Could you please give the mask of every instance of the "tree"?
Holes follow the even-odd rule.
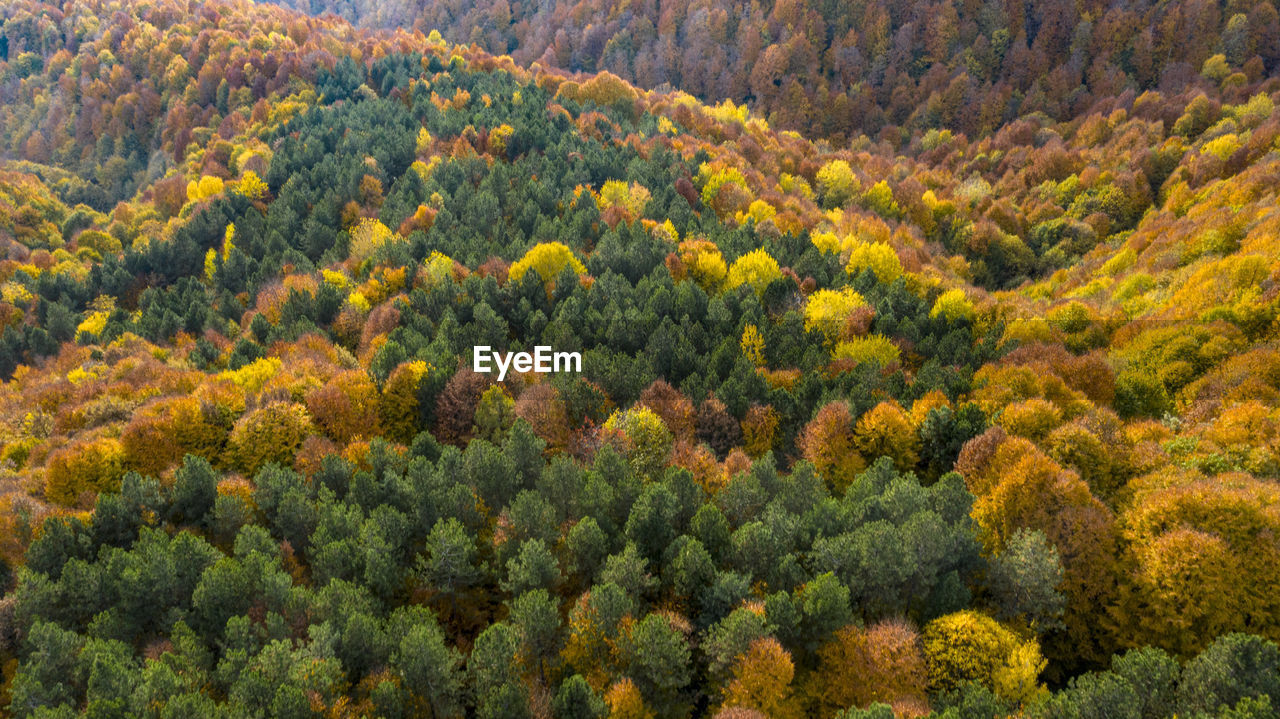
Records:
[[[843,585],[830,571],[817,576],[796,590],[797,598],[801,609],[802,617],[800,624],[802,631],[802,644],[806,652],[816,652],[837,630],[850,624],[853,619],[849,588]]]
[[[328,436],[340,444],[345,445],[357,437],[371,438],[380,434],[379,419],[379,392],[365,371],[351,370],[338,374],[323,385],[309,392],[306,397],[307,409],[318,425]]]
[[[918,460],[919,438],[907,415],[896,403],[881,402],[858,419],[853,432],[853,444],[866,460],[873,461],[882,456],[890,458],[899,471],[908,471],[914,468]]]
[[[870,270],[881,284],[891,284],[904,273],[901,261],[893,248],[886,244],[858,241],[856,240],[849,245],[849,253],[846,271],[855,276],[864,270]]]
[[[186,453],[216,459],[221,451],[230,427],[229,417],[225,422],[221,416],[211,417],[201,411],[201,401],[191,396],[161,399],[136,411],[121,433],[120,441],[129,467],[144,474],[157,475],[179,462]]]
[[[424,581],[434,589],[452,597],[469,587],[481,577],[481,571],[477,564],[477,548],[462,524],[456,517],[438,519],[427,538],[424,554],[418,559],[418,569]]]
[[[829,208],[843,207],[855,194],[859,189],[860,184],[848,162],[838,159],[827,162],[819,170],[816,177],[821,194],[823,206]]]
[[[518,630],[504,621],[489,626],[477,638],[467,664],[468,678],[476,699],[476,716],[494,719],[506,717],[528,717],[532,715],[528,691],[521,679],[518,659],[521,639]]]
[[[923,700],[927,692],[928,678],[925,660],[918,631],[904,622],[890,620],[878,623],[867,629],[852,625],[840,629],[817,653],[818,665],[809,682],[807,695],[821,715],[830,716],[848,707],[865,707],[875,702],[893,703],[908,700]]]
[[[719,291],[727,276],[728,269],[720,250],[713,242],[705,239],[690,238],[683,241],[678,245],[679,272],[673,272],[673,279],[681,280],[686,272],[708,295]]]
[[[500,385],[492,385],[482,393],[475,409],[474,419],[475,425],[475,436],[493,442],[498,442],[515,421],[514,401]]]
[[[833,345],[842,335],[848,319],[855,310],[866,305],[864,298],[850,287],[845,287],[838,290],[821,289],[811,294],[806,302],[804,312],[806,331],[817,331],[823,334],[829,344]]]
[[[738,258],[729,268],[725,281],[725,286],[730,289],[746,284],[754,290],[757,296],[762,296],[766,288],[773,282],[783,276],[776,260],[762,249],[756,249]]]
[[[650,384],[640,395],[636,403],[652,409],[662,419],[663,423],[677,439],[687,437],[694,431],[694,408],[692,402],[664,380],[659,379]]]
[[[1056,405],[1044,399],[1033,398],[1021,402],[1011,403],[1005,407],[998,420],[999,424],[1011,435],[1025,437],[1034,441],[1040,440],[1061,424],[1063,417]]]
[[[756,642],[770,637],[770,629],[766,615],[758,604],[753,606],[738,607],[707,629],[702,642],[702,649],[706,656],[708,677],[723,693],[732,681],[738,662]]]
[[[119,441],[109,438],[82,441],[54,452],[48,460],[45,481],[45,494],[49,501],[65,506],[75,506],[81,502],[82,495],[114,491],[118,487],[125,470],[124,466],[125,454]]]
[[[608,709],[603,699],[595,692],[581,675],[573,674],[562,682],[555,695],[552,705],[553,714],[558,719],[603,719]]]
[[[295,454],[302,445],[304,439],[315,431],[312,419],[304,406],[288,402],[272,402],[263,407],[245,414],[235,423],[230,435],[227,450],[229,462],[246,475],[254,474],[267,463],[275,463],[286,466],[291,465]]]
[[[743,447],[750,458],[757,459],[773,449],[778,441],[777,432],[780,420],[780,414],[770,405],[753,405],[748,409],[741,425],[743,437]]]
[[[943,293],[938,297],[930,311],[930,317],[943,317],[950,322],[956,322],[963,319],[972,321],[975,316],[975,310],[973,305],[967,298],[963,289],[956,288]]]
[[[1000,554],[992,558],[988,572],[988,583],[997,617],[1003,620],[1022,619],[1038,634],[1059,626],[1066,602],[1065,598],[1057,589],[1064,577],[1058,550],[1050,543],[1040,530],[1017,530]]]
[[[377,219],[364,218],[350,231],[350,257],[354,265],[358,266],[370,259],[381,250],[396,242],[404,242],[402,238]]]
[[[774,637],[764,637],[753,642],[746,653],[740,657],[733,670],[733,679],[726,688],[723,706],[728,707],[738,706],[758,710],[766,716],[778,719],[787,719],[801,716],[800,708],[791,686],[796,670],[789,654]]]
[[[437,399],[435,413],[437,422],[433,432],[442,442],[461,447],[466,446],[472,435],[474,423],[475,409],[484,391],[491,383],[488,377],[464,368],[454,373],[447,382]]]
[[[628,677],[624,677],[609,686],[604,698],[608,711],[608,716],[612,719],[655,719],[656,715],[647,706],[640,691],[632,680]]]
[[[861,454],[855,449],[853,433],[853,422],[848,402],[834,401],[823,406],[803,429],[797,441],[805,459],[812,463],[833,490],[843,492],[865,468],[865,462]]]
[[[1017,702],[1026,702],[1044,689],[1036,681],[1045,664],[1040,657],[1039,648],[1034,640],[1021,640],[1011,631],[985,615],[967,610],[937,618],[925,626],[923,644],[928,667],[930,686],[934,691],[951,691],[967,681],[979,682],[1004,698]]]
[[[620,452],[627,458],[637,476],[651,480],[661,474],[672,446],[672,435],[656,412],[645,406],[638,406],[625,411],[615,411],[603,425],[606,438],[613,437],[618,443]]]
[[[544,242],[531,247],[522,258],[512,264],[508,271],[509,281],[518,282],[530,268],[536,272],[544,284],[551,282],[557,278],[567,266],[575,273],[581,275],[586,273],[586,268],[573,254],[567,246],[559,242]]]
[[[1224,707],[1235,707],[1243,699],[1253,697],[1269,699],[1272,707],[1280,705],[1280,650],[1274,642],[1257,636],[1233,633],[1218,638],[1184,667],[1178,690],[1180,702],[1188,712],[1219,712]]]
[[[541,539],[530,539],[522,544],[518,554],[507,561],[507,578],[501,583],[504,590],[513,595],[519,595],[535,589],[554,590],[563,579],[557,560]]]
[[[180,468],[175,472],[174,479],[173,499],[170,508],[170,520],[179,523],[197,526],[203,526],[213,509],[217,494],[217,486],[218,478],[206,458],[186,455]]]
[[[561,623],[558,604],[545,589],[535,589],[520,595],[511,604],[510,620],[520,634],[522,641],[521,657],[538,677],[546,682],[551,668],[549,663],[557,657],[560,647],[560,633]]]
[[[1138,698],[1139,715],[1144,719],[1155,719],[1176,714],[1176,689],[1182,669],[1178,661],[1162,650],[1152,647],[1144,647],[1113,656],[1110,670],[1133,687]]]
[[[705,400],[699,405],[696,421],[696,434],[698,439],[706,443],[721,458],[725,457],[731,449],[741,444],[741,429],[736,419],[730,415],[722,402],[713,397]]]
[[[837,342],[832,352],[833,359],[838,361],[843,360],[855,366],[863,364],[873,364],[883,368],[895,365],[900,357],[900,350],[889,338],[876,334],[872,334],[862,337],[853,337],[847,340]]]
[[[561,655],[568,667],[582,675],[594,690],[603,691],[616,671],[621,658],[618,652],[618,634],[633,623],[631,615],[637,605],[637,600],[613,583],[596,584],[588,591],[579,596],[568,616],[568,635]]]
[[[414,695],[415,704],[428,708],[431,717],[455,716],[462,707],[463,676],[461,670],[462,658],[458,651],[446,645],[444,633],[433,620],[414,622],[400,640],[391,664],[398,669],[399,677]]]
[[[391,372],[383,386],[379,400],[379,423],[385,435],[392,440],[406,445],[412,442],[421,425],[420,389],[427,374],[434,370],[424,361],[412,361],[400,364]]]
[[[668,617],[652,612],[634,625],[626,642],[627,672],[650,707],[661,716],[678,716],[688,711],[688,704],[684,696],[684,690],[691,680],[690,665],[690,650],[686,639]]]
[[[567,411],[558,391],[549,383],[540,383],[527,388],[517,398],[513,409],[515,416],[527,422],[536,434],[552,449],[565,449],[569,440],[569,428]]]

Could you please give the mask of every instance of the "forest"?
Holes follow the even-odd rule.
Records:
[[[1250,84],[1274,75],[1280,62],[1280,13],[1272,0],[1203,0],[1107,2],[1096,0],[785,0],[662,2],[658,0],[395,0],[275,0],[281,4],[317,15],[332,14],[369,27],[412,27],[427,33],[436,28],[450,41],[476,44],[494,54],[510,54],[517,62],[591,73],[609,71],[646,89],[674,87],[714,103],[726,98],[749,103],[753,111],[776,125],[845,143],[862,134],[900,146],[917,130],[952,128],[972,135],[990,133],[1019,116],[1039,112],[1059,121],[1086,116],[1097,102],[1134,90],[1219,97],[1228,74],[1242,73],[1227,85]],[[1214,75],[1199,77],[1205,62],[1218,55]]]
[[[248,0],[12,0],[0,5],[0,715],[8,717],[437,717],[801,719],[1280,718],[1280,46],[1273,0],[1077,6],[1055,2],[690,4],[255,3]],[[473,347],[580,352],[582,372],[474,372]]]

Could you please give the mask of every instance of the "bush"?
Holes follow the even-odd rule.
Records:
[[[53,453],[47,463],[46,474],[45,495],[49,501],[65,506],[78,506],[84,493],[95,493],[118,491],[125,468],[125,452],[120,442],[111,438],[100,439],[79,442]]]
[[[310,416],[302,405],[288,402],[272,402],[266,406],[246,414],[237,421],[231,433],[227,451],[229,464],[247,475],[253,475],[265,464],[272,462],[287,466],[291,464],[295,454],[307,436],[313,433],[315,429]]]

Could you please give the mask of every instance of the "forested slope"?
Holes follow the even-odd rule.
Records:
[[[554,2],[441,0],[279,0],[306,13],[332,13],[371,27],[437,29],[454,42],[475,43],[494,54],[509,53],[518,61],[587,72],[610,71],[648,89],[668,84],[710,101],[748,102],[754,111],[780,127],[845,141],[861,134],[904,144],[915,130],[946,127],[975,138],[1019,117],[1040,113],[1065,121],[1095,111],[1095,103],[1129,92],[1206,93],[1215,98],[1274,76],[1280,58],[1280,15],[1273,0],[1141,2],[1113,3],[1081,0],[953,1],[874,0],[870,2],[701,0],[697,2],[558,0]]]
[[[574,77],[409,31],[376,32],[251,2],[84,3],[11,3],[2,9],[0,212],[0,583],[0,636],[8,710],[15,716],[805,716],[925,715],[1269,716],[1280,670],[1280,354],[1277,350],[1277,88],[1274,80],[1106,98],[1072,121],[1036,113],[972,138],[947,129],[915,133],[903,148],[861,136],[840,144],[776,130],[741,106],[637,89],[609,73]],[[582,374],[494,376],[469,370],[473,344],[508,350],[543,344],[583,353]]]

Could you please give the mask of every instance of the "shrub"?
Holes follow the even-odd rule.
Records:
[[[265,464],[272,462],[285,466],[291,465],[295,454],[305,439],[315,430],[312,420],[305,407],[297,403],[283,402],[272,402],[264,407],[245,414],[235,423],[230,436],[227,451],[229,464],[247,475],[253,475]]]
[[[54,452],[50,457],[46,466],[45,485],[45,495],[49,501],[68,507],[80,504],[81,497],[86,493],[99,493],[118,490],[125,468],[125,452],[119,441],[111,438],[101,438],[93,440],[82,441]]]

